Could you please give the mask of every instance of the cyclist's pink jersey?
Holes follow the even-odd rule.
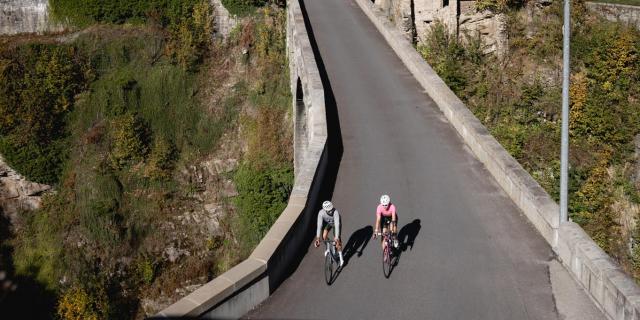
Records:
[[[396,208],[393,204],[389,204],[389,206],[390,207],[386,208],[381,204],[379,204],[376,211],[376,216],[379,217],[383,216],[388,217],[392,217],[396,215]]]

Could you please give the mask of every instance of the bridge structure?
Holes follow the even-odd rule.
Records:
[[[640,319],[640,289],[575,223],[558,221],[558,206],[521,166],[508,154],[417,53],[405,36],[366,0],[292,0],[288,2],[287,30],[295,129],[295,185],[287,208],[248,259],[161,312],[156,317],[241,318],[359,318],[486,319]],[[314,250],[315,222],[321,201],[331,199],[342,214],[346,264],[330,287],[324,283],[322,249]],[[389,278],[383,277],[380,242],[371,239],[377,202],[381,194],[389,194],[399,213],[400,257]]]

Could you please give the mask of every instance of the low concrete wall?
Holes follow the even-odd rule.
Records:
[[[610,319],[640,319],[640,290],[633,280],[577,225],[570,222],[559,224],[559,207],[545,191],[497,141],[454,93],[446,85],[403,36],[388,20],[381,12],[377,11],[368,0],[355,0],[417,80],[436,103],[467,144],[496,180],[552,247],[557,254],[559,259]]]
[[[601,15],[608,20],[613,21],[619,21],[631,24],[636,26],[636,28],[640,29],[640,6],[636,6],[617,4],[604,3],[588,2],[584,3],[587,7],[587,8]]]
[[[327,131],[324,90],[298,0],[288,1],[287,12],[287,43],[291,77],[291,86],[294,97],[294,115],[296,145],[295,152],[295,181],[288,205],[249,258],[159,313],[155,318],[174,317],[233,318],[238,318],[245,314],[267,298],[294,269],[309,244],[311,226],[319,203],[330,156],[326,148]]]

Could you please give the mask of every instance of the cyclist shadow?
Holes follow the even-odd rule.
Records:
[[[373,234],[373,229],[370,225],[357,230],[353,232],[343,249],[344,258],[345,262],[345,267],[349,262],[349,261],[353,256],[357,254],[357,258],[363,255],[362,254]]]
[[[411,223],[407,224],[401,228],[397,235],[399,243],[399,247],[396,251],[396,257],[395,261],[393,265],[395,266],[397,265],[402,254],[408,250],[406,249],[412,250],[417,236],[421,228],[421,219],[414,219]]]
[[[349,261],[356,253],[359,258],[362,254],[373,234],[373,229],[371,226],[367,226],[353,232],[349,239],[343,248],[343,257],[345,262],[343,266],[337,269],[332,275],[328,283],[326,284],[330,285],[333,284],[340,274],[344,268],[348,265]]]

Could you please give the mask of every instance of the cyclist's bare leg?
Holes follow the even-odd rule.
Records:
[[[342,250],[342,244],[340,239],[336,237],[335,228],[333,233],[334,239],[335,242],[336,240],[336,247],[340,260],[340,266],[342,267],[343,263],[344,265],[344,260]]]
[[[383,251],[384,249],[386,244],[384,240],[384,236],[382,236],[380,237],[381,241],[381,245]],[[388,229],[387,225],[385,225],[382,230],[382,234],[386,233],[388,230]]]

